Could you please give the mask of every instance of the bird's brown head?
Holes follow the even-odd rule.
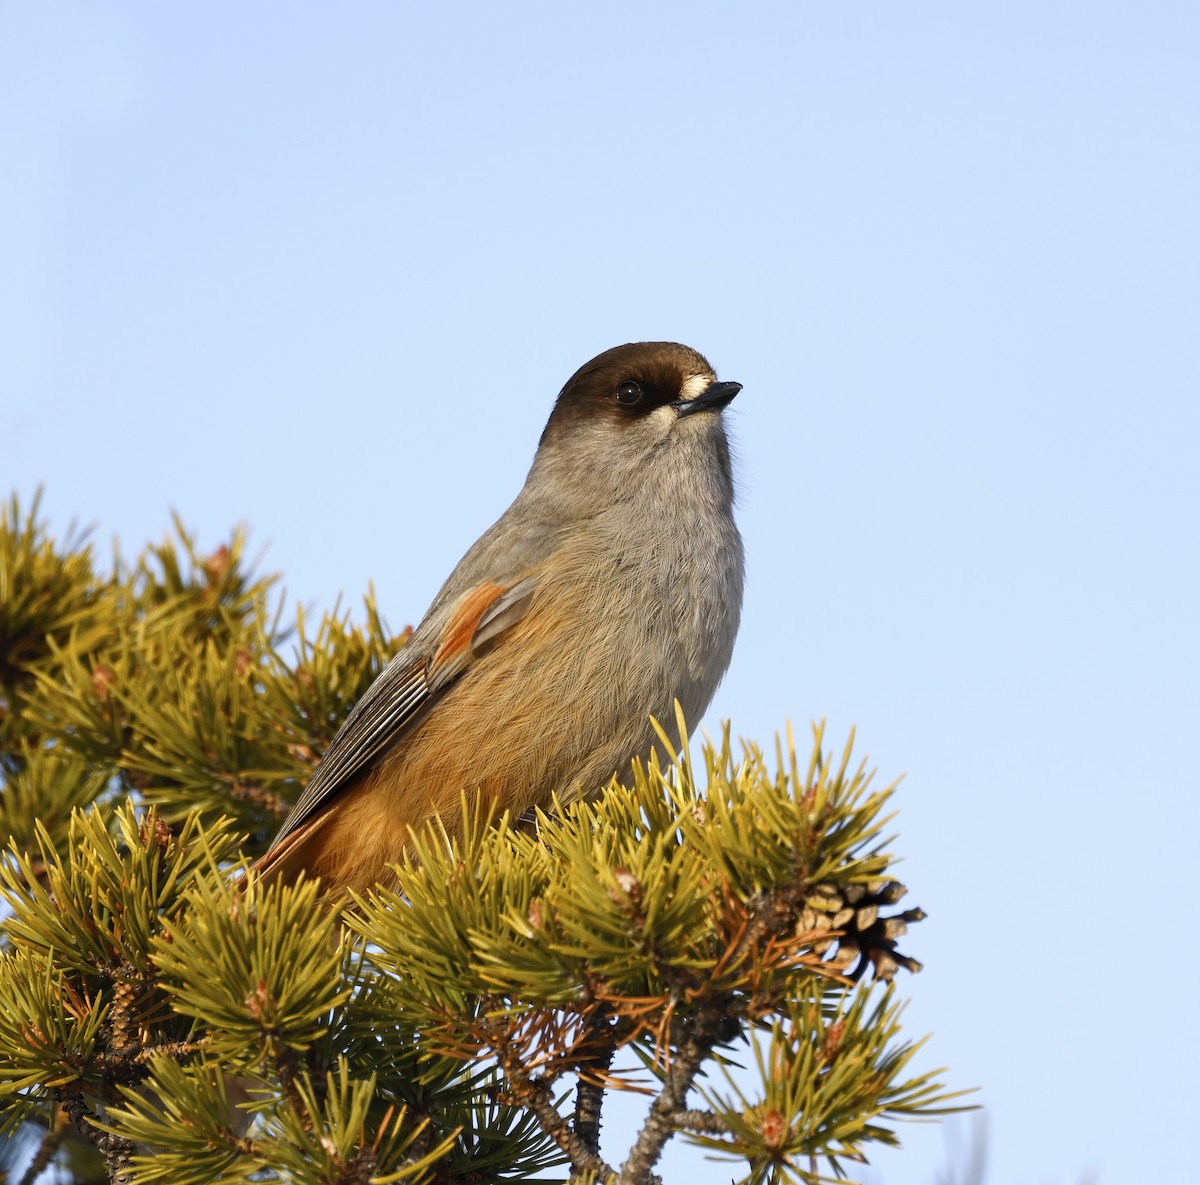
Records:
[[[701,354],[687,346],[670,342],[641,342],[618,346],[602,353],[581,367],[562,388],[541,439],[541,446],[558,446],[573,437],[610,437],[619,435],[652,443],[667,435],[677,421],[703,411],[719,412],[740,390],[739,383],[719,383],[711,366]]]

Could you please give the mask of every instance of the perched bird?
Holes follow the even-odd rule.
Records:
[[[465,553],[404,648],[389,662],[339,730],[257,869],[264,875],[318,874],[332,892],[389,881],[411,833],[433,818],[455,831],[463,792],[518,817],[531,808],[593,795],[659,743],[649,717],[674,730],[676,699],[689,723],[699,721],[728,665],[739,621],[744,569],[742,542],[733,517],[734,481],[722,411],[742,388],[718,380],[704,356],[678,343],[625,344],[600,354],[571,376],[556,400],[523,488],[499,520]]]

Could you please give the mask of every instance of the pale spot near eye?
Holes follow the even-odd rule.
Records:
[[[682,384],[680,391],[680,398],[686,402],[701,396],[716,379],[712,374],[705,373],[691,376]]]

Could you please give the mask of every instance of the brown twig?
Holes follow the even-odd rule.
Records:
[[[594,1156],[599,1156],[599,1143],[602,1111],[606,1089],[603,1083],[612,1064],[616,1048],[611,1025],[601,1023],[592,1026],[592,1031],[597,1038],[604,1041],[600,1051],[586,1066],[580,1066],[580,1076],[577,1087],[574,1125],[574,1134]],[[574,1167],[569,1180],[576,1182],[581,1179],[581,1172]],[[589,1079],[586,1074],[594,1074],[596,1078]]]
[[[647,1118],[627,1159],[620,1169],[619,1185],[648,1185],[653,1180],[651,1171],[658,1160],[666,1143],[679,1125],[679,1117],[686,1112],[686,1096],[701,1065],[721,1036],[725,1020],[725,1009],[720,1002],[712,1002],[700,1009],[686,1039],[680,1043],[676,1056],[672,1059],[663,1088],[651,1106]]]
[[[531,1112],[546,1135],[556,1143],[569,1160],[573,1176],[589,1171],[604,1180],[614,1176],[614,1170],[574,1132],[553,1104],[550,1087],[544,1078],[534,1078],[511,1045],[504,1041],[498,1033],[493,1044],[499,1064],[505,1075],[509,1094],[513,1100]]]
[[[89,1109],[81,1092],[68,1092],[59,1091],[59,1101],[74,1127],[95,1146],[104,1158],[111,1185],[127,1185],[130,1181],[131,1160],[136,1150],[135,1142],[104,1131],[92,1122],[93,1114]]]
[[[282,1039],[276,1032],[270,1032],[269,1045],[272,1063],[285,1097],[297,1115],[301,1118],[306,1130],[311,1130],[316,1118],[310,1114],[298,1087],[297,1080],[299,1069],[294,1051]]]
[[[677,1111],[676,1118],[677,1129],[710,1135],[724,1135],[729,1133],[729,1127],[726,1121],[714,1112],[691,1109]]]
[[[143,991],[148,982],[152,982],[152,976],[136,968],[127,960],[123,959],[109,969],[109,977],[113,985],[108,1020],[108,1053],[116,1060],[133,1062],[142,1049],[139,1021],[138,1006]]]
[[[205,1034],[196,1040],[181,1040],[143,1047],[132,1059],[136,1064],[144,1064],[156,1056],[166,1056],[181,1061],[186,1057],[211,1044],[211,1034]]]

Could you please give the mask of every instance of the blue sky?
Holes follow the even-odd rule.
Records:
[[[734,409],[749,570],[744,622],[732,667],[708,719],[765,744],[785,722],[825,718],[836,745],[853,725],[884,779],[907,773],[898,798],[903,877],[929,916],[907,943],[928,969],[905,984],[910,1034],[932,1033],[921,1064],[951,1066],[950,1083],[981,1086],[989,1117],[991,1183],[1178,1180],[1193,1126],[1197,953],[1188,931],[1197,826],[1200,317],[1200,9],[1191,3],[823,4],[112,4],[0,3],[0,419],[3,489],[29,497],[40,482],[55,526],[79,519],[134,550],[166,530],[172,506],[210,547],[244,520],[295,598],[321,610],[374,584],[392,627],[416,620],[458,556],[519,489],[555,392],[580,362],[626,339],[682,339],[746,387]],[[872,1183],[932,1182],[947,1156],[942,1130],[917,1126],[869,1171]],[[717,1185],[732,1173],[684,1152],[667,1173]]]

